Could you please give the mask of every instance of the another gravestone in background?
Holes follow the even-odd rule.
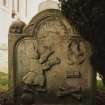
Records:
[[[54,0],[43,0],[45,1],[41,0],[43,1],[39,4],[39,10],[38,8],[39,12],[40,12],[47,9],[59,9],[59,6],[57,0],[56,1]]]
[[[24,29],[24,33],[22,28],[26,25],[22,22],[19,22],[19,24],[13,24],[10,28],[9,41],[9,64],[10,82],[10,86],[11,94],[13,94],[13,98],[17,101],[21,99],[22,99],[23,103],[31,103],[31,102],[42,105],[45,104],[49,105],[50,104],[59,105],[57,104],[86,105],[93,105],[94,91],[93,93],[94,85],[94,80],[95,82],[94,74],[90,61],[90,60],[92,53],[91,46],[87,41],[80,37],[76,28],[71,25],[67,20],[60,12],[59,10],[54,9],[50,9],[42,12],[37,15],[38,16],[33,17],[29,24]],[[19,28],[15,28],[18,26],[19,25]]]

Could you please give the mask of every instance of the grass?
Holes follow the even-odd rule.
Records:
[[[0,91],[4,91],[8,90],[8,74],[6,73],[0,72]]]
[[[101,80],[97,80],[97,87],[100,88],[104,87],[103,81]]]

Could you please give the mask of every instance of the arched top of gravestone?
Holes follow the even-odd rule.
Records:
[[[12,66],[13,66],[13,74],[14,89],[19,90],[15,92],[17,96],[16,98],[19,99],[20,97],[23,98],[28,99],[24,97],[27,96],[27,92],[32,92],[35,98],[34,98],[36,103],[41,104],[49,103],[51,100],[51,104],[56,101],[59,104],[66,102],[69,104],[75,105],[76,102],[78,105],[82,104],[80,100],[83,100],[83,102],[87,103],[84,99],[88,100],[84,97],[90,97],[90,87],[92,87],[91,81],[92,79],[92,68],[90,64],[91,51],[91,47],[89,43],[82,38],[81,37],[78,33],[77,29],[63,16],[59,10],[54,9],[50,9],[41,12],[37,15],[33,17],[28,26],[25,27],[23,36],[20,37],[14,36],[18,38],[16,39],[13,48],[13,56],[11,57],[14,57]],[[84,96],[85,94],[84,94],[86,90],[86,96]],[[39,100],[37,96],[41,98]],[[64,96],[64,99],[60,98]],[[25,91],[23,92],[23,94],[21,90]],[[29,96],[30,98],[30,93]]]
[[[68,32],[67,33],[71,36],[77,35],[78,31],[77,33],[77,29],[76,31],[74,27],[71,23],[70,25],[70,21],[69,21],[64,17],[60,11],[61,10],[53,9],[47,9],[49,10],[45,10],[41,12],[32,18],[32,20],[28,23],[30,24],[26,26],[24,30],[24,33],[27,35],[37,35],[37,31],[39,30],[40,26],[46,24],[46,28],[48,31],[50,27],[50,30],[52,26],[54,30],[54,28],[58,28],[54,26],[54,22],[56,26],[59,25],[59,27],[63,27],[62,26],[66,29],[64,30]],[[47,28],[47,22],[48,24],[51,23],[50,26],[49,24]],[[60,23],[62,24],[57,24]],[[44,30],[45,32],[45,29]]]

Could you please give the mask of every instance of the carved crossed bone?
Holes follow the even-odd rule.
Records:
[[[82,92],[81,88],[75,88],[73,87],[68,89],[60,88],[60,89],[57,93],[58,98],[59,97],[63,97],[70,96],[78,101],[80,101],[82,98],[82,94],[81,90]]]

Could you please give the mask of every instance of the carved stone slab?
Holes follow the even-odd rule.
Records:
[[[47,10],[42,12],[36,16],[32,18],[32,19],[29,24],[25,28],[23,33],[21,34],[14,34],[10,33],[9,38],[10,53],[12,53],[9,58],[12,57],[12,61],[9,66],[12,71],[12,75],[10,72],[11,84],[10,82],[10,87],[13,93],[16,100],[20,100],[21,99],[23,103],[35,103],[39,105],[48,104],[52,104],[56,105],[61,104],[61,105],[65,104],[72,105],[93,105],[92,101],[93,95],[92,91],[94,83],[93,85],[94,78],[93,71],[92,67],[90,63],[90,59],[92,54],[91,47],[91,45],[81,37],[75,27],[67,21],[67,19],[59,12],[61,11],[50,9],[52,10]]]

